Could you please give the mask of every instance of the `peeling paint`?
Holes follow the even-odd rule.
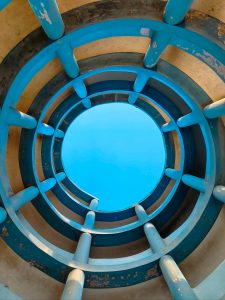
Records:
[[[39,12],[40,13],[39,18],[43,20],[47,20],[45,21],[48,22],[51,26],[52,24],[52,22],[50,18],[46,9],[45,8],[44,3],[41,2],[41,5],[43,9],[43,13],[40,9]]]

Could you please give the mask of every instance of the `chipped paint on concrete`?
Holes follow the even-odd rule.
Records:
[[[47,21],[45,22],[48,22],[51,26],[52,24],[52,22],[50,18],[46,9],[45,8],[44,3],[41,2],[41,5],[43,9],[43,13],[40,9],[39,11],[40,15],[38,17],[43,20],[43,19]]]

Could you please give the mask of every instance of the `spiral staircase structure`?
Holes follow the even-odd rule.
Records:
[[[75,299],[154,299],[225,299],[225,209],[225,103],[225,5],[222,0],[212,1],[184,1],[134,0],[73,1],[35,0],[2,0],[0,4],[1,43],[0,48],[0,178],[0,299]],[[66,174],[62,161],[61,150],[64,137],[71,123],[83,112],[97,105],[120,102],[135,106],[148,114],[162,131],[166,154],[166,164],[161,178],[152,193],[128,209],[110,212],[98,210],[99,199],[76,186]]]

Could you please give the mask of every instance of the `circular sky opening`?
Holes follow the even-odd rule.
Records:
[[[107,211],[111,211],[122,210],[134,205],[142,200],[154,190],[163,175],[166,157],[164,141],[161,131],[152,118],[143,111],[132,105],[121,103],[110,103],[96,106],[87,110],[76,118],[69,127],[65,135],[62,147],[62,162],[66,173],[69,179],[76,185],[83,190],[99,199],[99,203],[98,210]]]

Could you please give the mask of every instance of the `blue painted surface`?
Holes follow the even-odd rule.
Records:
[[[217,43],[213,44],[208,38],[201,37],[197,33],[186,31],[182,28],[165,27],[165,24],[159,22],[136,19],[136,20],[118,20],[90,26],[90,28],[83,28],[62,39],[64,44],[60,50],[59,43],[50,45],[47,50],[44,50],[28,63],[24,69],[17,76],[10,89],[3,107],[3,117],[8,111],[9,107],[16,104],[26,85],[39,69],[56,56],[60,58],[66,72],[72,77],[77,76],[79,71],[72,53],[73,47],[104,37],[130,35],[139,36],[144,26],[155,31],[164,30],[176,36],[171,43],[198,57],[209,65],[220,77],[225,78],[220,68],[225,59],[222,49]],[[147,73],[143,70],[127,67],[106,68],[106,72],[118,72],[129,71],[140,74],[134,88],[136,95],[132,94],[132,103],[137,103],[137,91],[144,91],[145,86],[144,81],[150,75],[174,90],[195,114],[194,123],[186,116],[178,122],[182,128],[196,124],[200,129],[205,142],[206,152],[206,158],[205,178],[201,179],[190,175],[184,175],[182,179],[184,183],[201,192],[196,205],[190,217],[176,230],[165,239],[168,244],[164,252],[173,255],[179,262],[193,250],[205,235],[213,223],[220,209],[219,202],[215,202],[211,196],[215,182],[216,172],[215,168],[216,162],[214,143],[212,132],[199,107],[194,100],[173,82],[153,73]],[[73,268],[80,267],[85,270],[90,281],[92,276],[88,273],[94,272],[93,276],[106,273],[111,272],[116,273],[116,284],[125,285],[132,269],[140,271],[144,274],[152,267],[154,268],[158,265],[159,253],[151,254],[144,252],[134,258],[133,256],[120,259],[112,259],[107,266],[107,260],[90,259],[88,264],[79,265],[79,262],[71,262],[71,254],[50,244],[36,233],[29,225],[19,212],[15,213],[12,209],[11,196],[12,192],[8,181],[5,163],[0,167],[1,180],[0,189],[4,204],[9,213],[8,221],[6,225],[11,237],[6,236],[5,240],[23,257],[27,259],[31,257],[30,250],[34,249],[37,260],[50,268],[46,271],[59,280],[64,267],[68,271],[68,266]],[[196,295],[191,289],[172,258],[164,256],[161,260],[160,266],[171,290],[176,299],[196,299]],[[9,125],[21,126],[28,129],[36,128],[36,120],[27,116],[21,117],[20,113],[14,112],[16,123],[0,120],[0,129],[2,134],[0,142],[0,161],[5,162],[6,148]],[[31,200],[42,186],[35,177],[38,188],[34,187],[28,188],[31,193],[25,190],[14,198],[20,206]],[[85,242],[81,242],[77,250],[84,257],[80,260],[88,261],[90,245],[92,235],[84,232]],[[29,245],[27,253],[18,248],[15,237],[24,241],[24,245]],[[73,284],[81,295],[85,275],[80,271],[81,279],[78,286]],[[81,98],[86,96],[84,87],[81,83],[75,88]],[[167,205],[173,203],[169,197],[162,207],[156,213],[166,213]],[[144,280],[139,274],[137,279],[129,278],[129,285]],[[177,132],[182,145],[182,139],[187,136],[175,126]],[[214,56],[214,64],[209,62],[205,49],[209,50],[209,54]],[[64,218],[64,224],[71,222],[58,213],[59,220]],[[189,1],[185,1],[181,7],[187,9]],[[187,143],[181,152],[183,161]],[[126,279],[121,281],[118,274],[122,274]],[[132,226],[126,226],[132,236]],[[174,13],[179,10],[173,10],[171,15],[176,16],[180,15]],[[66,49],[67,55],[63,56],[62,49]],[[181,162],[180,177],[183,172],[183,166]],[[91,36],[87,34],[91,29],[94,34]],[[173,5],[175,1],[170,1],[167,5]],[[180,184],[178,175],[176,188]],[[218,198],[217,191],[214,190],[214,196]],[[142,226],[143,222],[136,222],[138,226]],[[180,280],[176,282],[174,276],[178,276]],[[37,129],[34,135],[34,142],[37,134]],[[111,277],[110,284],[115,285]],[[94,237],[96,232],[90,230]],[[38,122],[41,124],[43,115]],[[117,228],[119,234],[123,231]],[[103,232],[102,233],[110,233],[110,230]],[[61,90],[55,97],[59,96]],[[170,171],[167,175],[174,173]],[[79,230],[84,230],[81,226]],[[56,208],[52,207],[52,211]],[[187,42],[182,39],[187,39]]]
[[[52,1],[44,0],[41,1],[37,0],[29,0],[30,5],[32,9],[48,37],[53,40],[56,40],[63,36],[65,29],[63,21],[60,13],[58,8],[56,0],[50,0]]]
[[[185,278],[176,264],[172,257],[165,255],[167,256],[163,256],[160,260],[160,267],[162,271],[164,278],[166,281],[170,289],[173,299],[178,300],[196,300],[198,299],[194,291],[193,291]]]
[[[168,23],[169,24],[175,25],[181,23],[185,17],[186,14],[191,6],[193,2],[193,0],[184,0],[186,1],[180,0],[168,0],[167,4],[165,8],[164,15],[164,21]]]
[[[12,0],[1,0],[0,5],[0,11],[4,9],[6,6],[12,2]]]
[[[205,116],[210,119],[221,117],[225,115],[225,98],[211,104],[206,107],[205,106],[204,112]]]

